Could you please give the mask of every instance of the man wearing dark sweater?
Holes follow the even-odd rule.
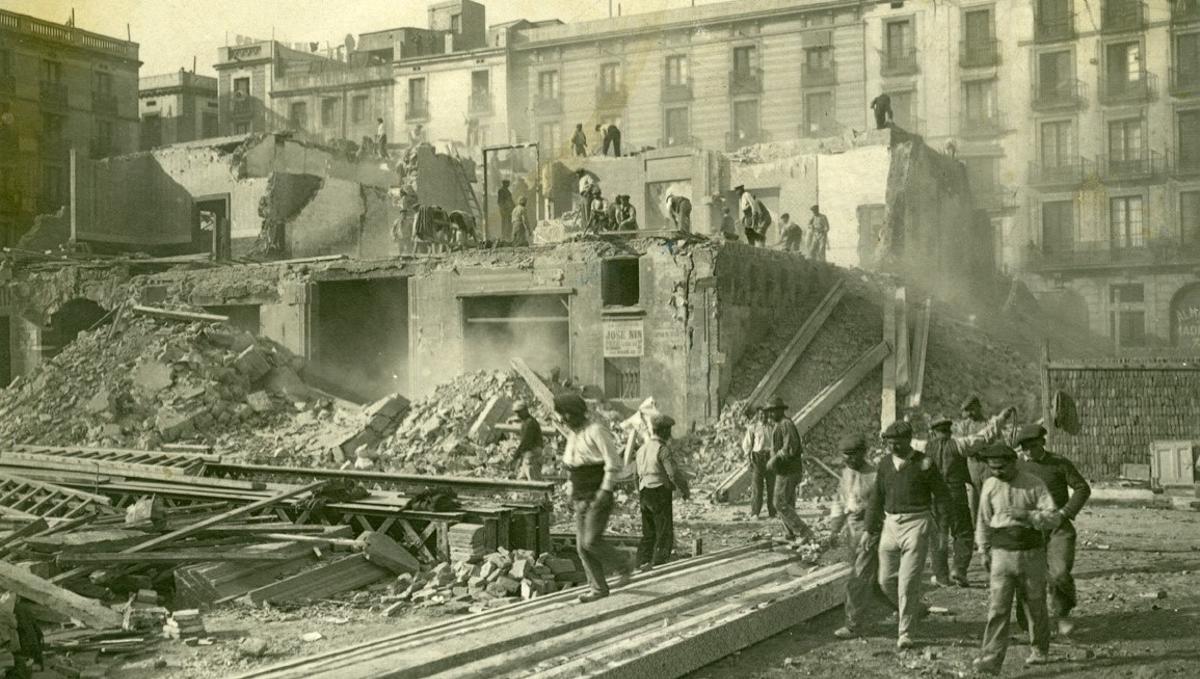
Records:
[[[897,646],[901,649],[913,648],[913,626],[921,607],[921,584],[930,535],[933,531],[935,516],[944,516],[949,498],[944,480],[933,460],[911,448],[912,428],[907,422],[899,421],[887,427],[881,436],[889,453],[879,462],[875,488],[867,514],[867,532],[863,539],[878,543],[880,565],[879,582],[886,596],[896,604],[899,612]]]

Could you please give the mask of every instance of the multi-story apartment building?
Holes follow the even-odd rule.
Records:
[[[141,144],[143,149],[150,149],[162,145],[214,137],[218,136],[218,111],[217,78],[200,75],[181,69],[173,73],[142,77],[139,82],[139,112],[141,119]]]
[[[138,142],[137,94],[139,61],[137,44],[24,15],[0,10],[0,243],[12,244],[27,227],[35,214],[57,210],[68,200],[69,150],[97,158],[136,150]]]

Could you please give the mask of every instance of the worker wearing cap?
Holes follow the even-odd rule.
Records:
[[[990,577],[989,607],[982,645],[982,654],[974,662],[975,669],[996,674],[1002,665],[1009,642],[1009,626],[1014,595],[1019,592],[1026,598],[1026,615],[1032,649],[1026,664],[1046,663],[1049,646],[1049,625],[1046,603],[1046,557],[1043,531],[1051,531],[1060,523],[1062,518],[1046,485],[1038,476],[1018,467],[1016,452],[1000,442],[980,452],[993,475],[983,483],[976,526],[976,540]]]
[[[803,449],[799,433],[791,419],[784,415],[787,407],[782,398],[776,396],[764,409],[771,427],[771,455],[766,468],[776,475],[774,498],[776,512],[784,524],[789,540],[813,540],[813,530],[796,514],[795,506],[798,485],[803,478]]]
[[[961,418],[955,422],[952,428],[953,435],[966,436],[978,433],[987,426],[988,420],[983,414],[981,401],[978,395],[970,395],[960,406]],[[980,459],[969,459],[967,463],[972,485],[969,501],[971,505],[972,521],[976,518],[979,494],[983,483],[990,475],[987,465]]]
[[[771,454],[771,428],[768,424],[764,410],[752,407],[747,412],[748,419],[741,445],[751,469],[751,490],[750,513],[754,519],[758,519],[764,504],[764,496],[769,518],[775,518],[774,494],[775,474],[767,469]]]
[[[933,531],[934,517],[945,515],[948,495],[942,475],[932,460],[911,447],[912,427],[907,421],[896,421],[883,431],[882,438],[888,453],[879,463],[873,492],[867,512],[867,532],[863,540],[879,543],[879,584],[898,609],[898,649],[913,648],[914,623],[921,614],[921,585],[929,538]]]
[[[831,534],[837,537],[845,527],[848,533],[847,560],[853,571],[846,582],[845,625],[834,632],[834,636],[841,639],[851,639],[861,636],[862,619],[872,594],[885,605],[895,609],[891,601],[883,594],[878,581],[878,545],[863,538],[866,534],[866,510],[874,491],[876,466],[866,460],[866,442],[861,435],[851,434],[842,437],[838,443],[838,450],[844,456],[845,464],[840,475],[837,498],[831,507],[830,518]]]
[[[968,463],[976,460],[977,453],[1001,437],[1001,425],[1016,411],[1010,408],[989,420],[986,426],[976,433],[956,437],[952,433],[952,421],[946,417],[937,417],[930,423],[930,437],[923,452],[938,466],[948,491],[947,514],[940,518],[935,535],[931,541],[932,583],[939,586],[948,586],[953,583],[961,587],[968,587],[967,572],[972,555],[974,527],[970,510],[969,493],[971,482]],[[952,562],[950,558],[951,547],[953,552]]]
[[[526,480],[541,480],[542,454],[545,445],[540,423],[529,412],[528,404],[522,400],[518,400],[513,405],[513,410],[520,422],[519,442],[512,461],[514,466],[521,464],[516,478]]]
[[[629,560],[603,538],[614,503],[613,491],[623,471],[623,462],[620,451],[607,426],[589,419],[585,400],[576,393],[566,393],[554,397],[555,411],[562,418],[568,429],[563,454],[563,464],[568,472],[575,518],[577,549],[590,586],[589,591],[578,598],[581,603],[589,603],[609,595],[609,587],[606,581],[606,570],[615,569],[620,575],[618,585],[627,584],[632,569]]]
[[[639,567],[647,568],[663,564],[670,560],[674,544],[672,495],[677,490],[685,501],[691,498],[687,478],[674,458],[672,448],[669,444],[674,420],[669,416],[658,414],[651,419],[651,438],[637,450],[636,464],[642,531],[642,537],[639,543],[637,557]]]
[[[1090,486],[1070,460],[1045,449],[1046,429],[1038,424],[1021,426],[1015,437],[1020,453],[1019,469],[1035,475],[1045,483],[1056,507],[1062,515],[1061,522],[1045,534],[1049,592],[1052,612],[1056,618],[1060,635],[1067,636],[1073,631],[1074,626],[1068,616],[1076,604],[1076,590],[1072,572],[1075,557],[1076,537],[1073,521],[1090,497]],[[1021,600],[1018,599],[1018,621],[1021,616]]]

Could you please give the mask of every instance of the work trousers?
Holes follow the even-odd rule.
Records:
[[[589,584],[593,592],[602,595],[607,595],[609,590],[605,575],[608,570],[622,570],[628,568],[627,560],[619,551],[604,539],[604,534],[613,506],[612,500],[602,501],[598,500],[599,491],[586,499],[576,499],[573,504],[575,515],[577,549]]]
[[[888,127],[887,120],[887,116],[890,110],[886,108],[879,107],[874,109],[874,116],[877,128],[878,129],[884,129]]]
[[[610,145],[613,149],[614,155],[619,157],[621,154],[621,135],[616,131],[605,136],[603,143],[602,155],[608,155]]]
[[[854,630],[860,629],[871,598],[894,610],[895,606],[885,595],[879,583],[879,558],[877,546],[870,543],[860,545],[866,529],[864,520],[851,518],[847,522],[848,544],[846,561],[853,569],[846,583],[845,619],[847,628]]]
[[[1040,547],[1035,549],[1015,551],[995,548],[991,551],[990,589],[988,615],[983,638],[981,662],[990,668],[998,670],[1003,662],[1009,642],[1009,629],[1014,596],[1024,599],[1026,626],[1030,633],[1030,642],[1033,647],[1045,653],[1049,651],[1049,622],[1046,601],[1046,550]]]
[[[526,454],[523,458],[517,476],[518,480],[540,481],[542,478],[542,462],[540,458],[536,458]]]
[[[785,527],[789,539],[794,539],[798,536],[805,539],[810,539],[814,536],[811,528],[801,519],[795,509],[797,490],[801,478],[801,474],[776,475],[774,495],[774,506]]]
[[[1076,585],[1072,574],[1076,551],[1076,532],[1071,521],[1064,518],[1061,524],[1052,531],[1045,533],[1046,540],[1047,584],[1051,612],[1058,618],[1069,616],[1077,602]],[[1026,618],[1023,598],[1018,594],[1016,604],[1016,615],[1019,626]]]
[[[639,502],[641,514],[642,537],[639,542],[637,558],[639,566],[648,564],[656,566],[663,564],[670,560],[674,543],[672,489],[666,485],[653,488],[640,488],[639,493]]]
[[[966,484],[949,484],[950,489],[947,515],[937,521],[936,533],[931,543],[931,561],[934,575],[944,580],[951,575],[965,579],[973,551],[973,528]]]
[[[878,550],[879,558],[879,583],[884,593],[898,609],[898,635],[910,634],[921,609],[922,580],[924,564],[927,557],[929,536],[932,531],[933,520],[928,512],[904,514],[886,514]]]
[[[760,514],[763,504],[765,494],[766,505],[769,517],[773,518],[776,514],[774,502],[776,475],[767,469],[767,465],[770,455],[770,451],[756,451],[751,454],[752,487],[751,492],[751,514],[756,517]]]
[[[507,210],[501,207],[501,231],[498,239],[503,242],[509,242],[512,237],[513,225],[511,213],[511,209]]]

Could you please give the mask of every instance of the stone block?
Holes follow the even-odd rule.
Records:
[[[364,408],[364,414],[371,418],[380,415],[388,419],[397,420],[403,417],[410,407],[410,402],[405,398],[398,394],[393,394],[380,399]]]
[[[149,396],[153,396],[170,387],[173,382],[173,368],[169,365],[156,360],[145,360],[139,362],[135,367],[132,374],[133,387],[143,394]]]
[[[101,388],[84,406],[85,412],[93,415],[97,415],[110,410],[112,406],[112,402],[110,393],[106,388]]]
[[[241,352],[234,361],[234,367],[251,381],[255,382],[264,377],[271,371],[271,366],[262,352],[255,346],[250,346]]]
[[[274,410],[274,405],[269,395],[264,391],[250,393],[246,398],[246,402],[253,411],[257,413],[266,413]]]
[[[170,407],[164,407],[159,410],[155,418],[155,429],[166,438],[173,439],[189,434],[194,430],[194,422],[202,411],[198,410],[186,411],[178,411]]]

